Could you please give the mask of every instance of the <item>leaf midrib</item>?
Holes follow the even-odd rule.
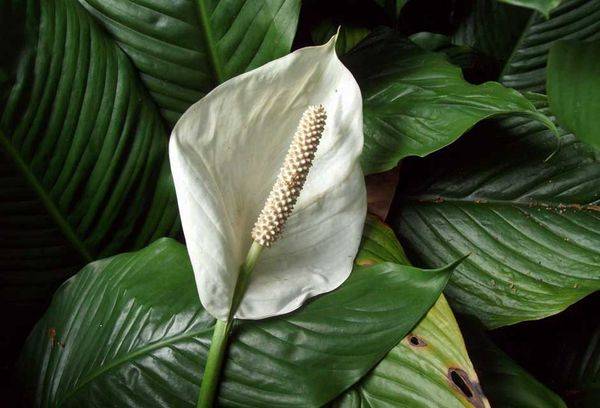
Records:
[[[95,259],[91,252],[77,234],[71,225],[65,218],[59,209],[55,204],[52,199],[38,180],[36,176],[3,132],[0,129],[0,144],[16,166],[38,197],[49,214],[65,237],[79,253],[86,263],[92,262]]]
[[[202,31],[208,52],[209,60],[213,69],[217,85],[223,82],[224,78],[223,70],[214,39],[208,16],[205,0],[197,0],[199,21]]]
[[[101,366],[83,379],[77,386],[67,393],[64,396],[60,401],[55,404],[58,408],[66,401],[91,382],[106,372],[140,356],[146,354],[155,350],[178,342],[184,340],[198,336],[204,333],[212,331],[214,329],[214,325],[189,333],[185,333],[171,337],[149,344],[134,351],[126,354],[120,358],[113,361],[110,364]]]
[[[564,210],[583,211],[600,212],[600,205],[590,204],[568,203],[560,203],[537,201],[527,201],[505,200],[489,199],[481,197],[473,198],[469,199],[463,198],[446,197],[441,195],[409,195],[402,197],[402,201],[426,204],[436,204],[453,203],[475,205],[481,206],[492,205],[511,206],[525,208],[536,208],[552,210]]]

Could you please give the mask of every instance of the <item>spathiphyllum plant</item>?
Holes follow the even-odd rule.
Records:
[[[600,327],[598,323],[600,275],[600,0],[42,0],[0,0],[0,324],[0,405],[43,408],[594,408],[600,407]]]
[[[357,83],[335,54],[335,37],[323,46],[305,48],[222,84],[188,110],[175,126],[170,144],[169,153],[184,233],[202,304],[217,320],[200,392],[199,406],[208,407],[212,405],[226,345],[234,319],[261,319],[292,312],[312,297],[335,289],[348,278],[360,242],[366,210],[366,189],[358,159],[363,145],[361,95]]]

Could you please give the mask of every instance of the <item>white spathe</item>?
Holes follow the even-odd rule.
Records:
[[[247,291],[235,315],[239,319],[260,319],[293,311],[310,297],[333,290],[343,283],[349,275],[359,246],[366,212],[366,192],[359,159],[363,143],[361,93],[356,81],[335,55],[335,38],[322,46],[304,48],[225,82],[187,110],[175,126],[170,141],[169,154],[183,228],[201,302],[207,311],[218,319],[226,319],[240,266],[244,261],[252,241],[251,230],[274,183],[302,114],[311,105],[323,104],[327,112],[326,126],[312,168],[293,212],[286,224],[281,238],[270,248],[264,249],[251,277]]]

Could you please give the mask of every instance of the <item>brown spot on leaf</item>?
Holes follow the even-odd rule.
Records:
[[[411,347],[416,347],[418,348],[427,346],[427,344],[424,340],[424,339],[414,334],[410,333],[406,336],[408,343]]]
[[[360,266],[372,266],[376,264],[377,262],[376,260],[368,258],[363,258],[361,259],[356,259],[355,263]]]
[[[56,343],[56,329],[53,327],[52,327],[48,329],[48,337],[50,338],[51,346],[54,347]]]
[[[451,367],[448,370],[447,376],[452,388],[463,396],[476,408],[484,408],[487,406],[485,397],[479,383],[471,380],[464,369]]]

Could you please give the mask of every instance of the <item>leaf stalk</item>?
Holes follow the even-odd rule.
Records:
[[[227,320],[217,320],[215,325],[210,347],[206,363],[197,404],[197,408],[212,408],[217,395],[220,376],[234,321],[234,316],[245,293],[248,285],[250,276],[262,251],[263,247],[254,240],[247,256],[245,262],[241,265],[233,296],[229,314]]]

